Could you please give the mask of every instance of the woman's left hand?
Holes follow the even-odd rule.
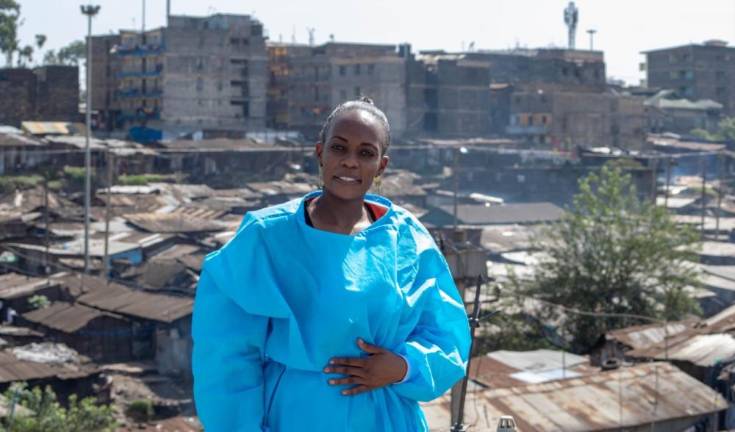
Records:
[[[366,357],[341,357],[331,359],[328,366],[324,369],[324,373],[332,373],[345,375],[347,377],[329,379],[329,385],[353,385],[353,387],[342,391],[342,395],[355,395],[382,387],[403,380],[407,371],[406,361],[401,357],[381,347],[366,343],[362,339],[358,339],[357,346],[370,355]]]

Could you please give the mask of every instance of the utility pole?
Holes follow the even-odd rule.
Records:
[[[49,237],[49,211],[48,188],[48,179],[49,173],[46,171],[43,178],[44,196],[44,224],[45,228],[44,241],[45,250],[44,259],[44,271],[48,277],[49,273],[49,264],[50,260],[49,253],[50,244]]]
[[[113,153],[108,149],[107,156],[107,183],[105,215],[105,230],[104,253],[103,267],[104,269],[104,277],[109,280],[109,273],[110,269],[109,260],[109,228],[111,213],[111,190],[113,178],[113,165],[115,162]]]
[[[592,29],[587,30],[587,32],[589,35],[590,51],[594,51],[594,36],[597,31],[598,30]]]
[[[705,159],[704,155],[700,155],[700,168],[702,180],[701,183],[701,239],[704,240],[705,236],[705,218],[706,202],[706,178],[705,163]]]
[[[459,154],[467,154],[468,152],[467,148],[463,147],[457,148],[459,149],[454,149],[453,156],[453,162],[452,173],[454,186],[453,203],[453,225],[455,234],[458,230],[458,186],[459,180],[457,170]]]
[[[144,34],[146,29],[146,0],[142,0],[142,29],[141,34]]]
[[[666,173],[666,180],[664,200],[664,208],[668,210],[668,204],[669,190],[671,178],[671,170],[672,160],[670,156],[667,158]]]
[[[92,61],[92,19],[100,11],[100,5],[90,5],[81,6],[81,12],[88,17],[87,51],[86,68],[86,125],[85,156],[85,164],[84,229],[84,273],[89,273],[89,232],[91,191],[91,156],[90,147],[92,98],[92,75],[91,71]]]
[[[724,189],[724,156],[721,152],[718,155],[718,178],[717,201],[716,224],[715,234],[716,236],[716,240],[719,240],[719,234],[722,200]]]

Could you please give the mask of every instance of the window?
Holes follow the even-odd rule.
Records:
[[[361,88],[358,86],[357,85],[354,89],[354,96],[355,98],[359,98],[361,95]]]
[[[239,45],[240,41],[238,38],[231,38],[230,40],[230,44],[233,45]]]
[[[375,67],[375,65],[373,64],[368,64],[367,67],[367,71],[368,75],[373,75]]]
[[[339,67],[339,75],[341,76],[345,76],[346,74],[346,66],[342,65],[340,66]]]
[[[196,84],[196,90],[198,91],[202,91],[203,89],[203,82],[202,78],[198,78]]]
[[[361,65],[359,64],[355,64],[354,67],[354,74],[356,75],[360,75],[361,73]]]

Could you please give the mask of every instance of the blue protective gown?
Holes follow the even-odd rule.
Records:
[[[429,430],[417,401],[429,401],[441,395],[464,375],[470,344],[467,316],[446,262],[427,230],[410,213],[382,197],[368,194],[365,199],[388,207],[387,213],[366,229],[352,236],[312,228],[304,220],[304,200],[321,193],[317,191],[283,204],[248,213],[234,237],[226,245],[206,257],[196,295],[193,320],[193,359],[194,393],[197,410],[207,432],[257,431],[287,432],[304,431],[334,432],[357,431],[413,432]],[[366,356],[356,345],[357,337],[406,357],[410,372],[404,381],[351,397],[340,394],[346,386],[331,386],[323,369],[333,356]]]

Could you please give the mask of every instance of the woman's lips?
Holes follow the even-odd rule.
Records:
[[[352,178],[350,177],[338,176],[334,176],[334,179],[342,183],[348,184],[351,185],[357,185],[361,183],[361,180]]]

